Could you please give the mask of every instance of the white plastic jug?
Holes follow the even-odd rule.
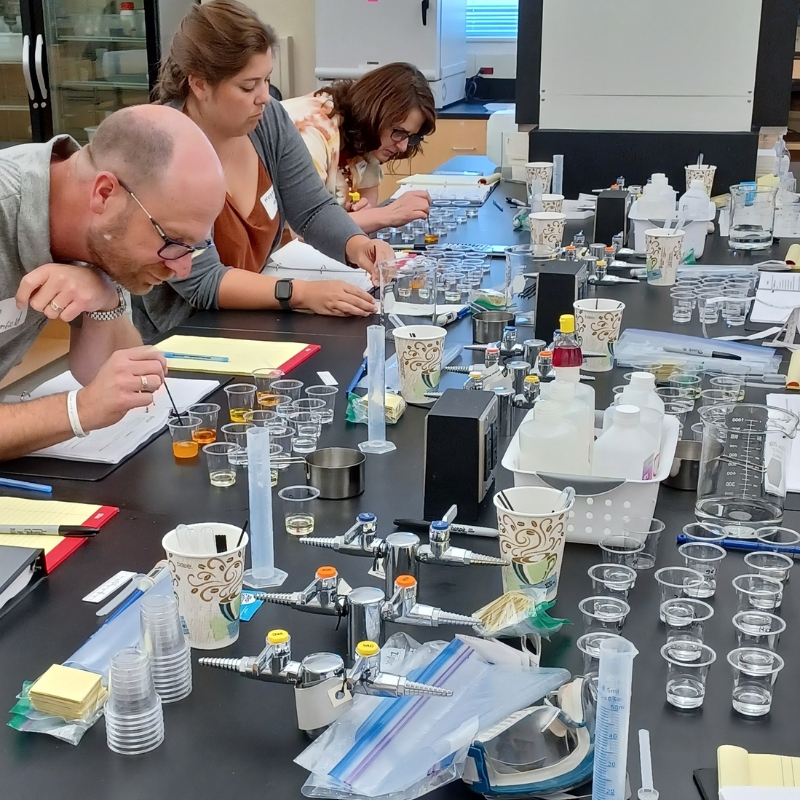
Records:
[[[581,446],[581,437],[576,426],[563,418],[560,404],[554,401],[541,400],[534,406],[534,418],[524,423],[520,428],[520,447],[519,466],[521,470],[557,473],[571,475],[587,474],[585,447]]]
[[[654,408],[663,415],[664,411],[664,403],[655,390],[655,376],[648,372],[633,372],[628,384],[623,391],[619,403],[633,405],[641,408],[645,407]]]
[[[594,439],[594,409],[589,409],[586,404],[576,397],[576,384],[569,381],[556,380],[551,385],[548,397],[550,401],[558,403],[561,408],[562,418],[576,426],[581,440],[581,444],[585,457],[585,465],[581,474],[590,474]]]
[[[650,480],[654,474],[654,455],[657,445],[641,424],[639,407],[623,404],[615,407],[611,427],[601,435],[595,444],[592,470],[592,474],[596,476],[622,478],[636,480]]]
[[[687,221],[704,219],[707,217],[709,208],[709,198],[705,191],[703,181],[698,179],[691,181],[690,187],[681,197],[678,202],[678,208],[679,216]]]

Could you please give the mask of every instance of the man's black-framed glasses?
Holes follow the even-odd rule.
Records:
[[[153,226],[164,242],[164,244],[158,251],[158,256],[165,261],[177,260],[188,255],[193,255],[202,253],[212,245],[213,241],[209,239],[198,245],[189,245],[180,241],[173,239],[166,235],[163,229],[154,219],[128,186],[117,178],[120,185],[133,199],[147,216]]]
[[[399,144],[407,140],[409,147],[417,147],[422,143],[424,139],[423,135],[418,133],[414,134],[411,134],[402,129],[393,129],[390,136],[393,142]]]

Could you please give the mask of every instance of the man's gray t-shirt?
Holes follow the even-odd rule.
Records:
[[[17,145],[0,151],[0,302],[11,306],[23,276],[42,265],[51,262],[49,216],[50,166],[53,154],[64,159],[81,148],[70,136],[60,135],[46,143]],[[0,331],[0,379],[19,363],[49,318],[29,307],[24,321],[19,325]]]

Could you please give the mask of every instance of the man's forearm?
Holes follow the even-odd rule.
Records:
[[[67,409],[67,398],[65,394],[58,394],[34,400],[10,404],[0,404],[0,460],[12,459],[69,439],[73,437]]]
[[[69,364],[73,376],[84,386],[92,381],[102,365],[114,351],[142,345],[141,336],[126,315],[111,321],[97,322],[84,315],[81,328],[71,327],[70,341]]]

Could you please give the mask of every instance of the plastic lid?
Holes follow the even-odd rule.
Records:
[[[546,349],[540,351],[539,356],[552,357],[552,351],[548,349]]]
[[[611,251],[613,253],[614,248],[611,246],[606,246],[605,249],[606,253],[607,252]]]
[[[378,644],[372,641],[365,640],[358,643],[356,647],[356,655],[363,657],[368,657],[377,655],[379,652],[379,648]]]
[[[368,512],[363,512],[358,514],[357,521],[362,523],[371,522],[375,521],[376,517],[374,513]]]
[[[486,352],[499,353],[499,348],[497,345],[491,344],[492,345],[487,345]]]
[[[704,181],[697,179],[693,179],[690,183],[690,189],[697,189],[702,190],[705,194],[705,188]]]
[[[121,11],[134,11],[134,3],[129,0],[123,0],[120,4]]]
[[[527,375],[526,375],[524,379],[524,383],[538,383],[540,378],[536,375],[531,374]]]
[[[539,420],[554,420],[561,417],[561,407],[559,403],[551,400],[546,400],[535,403],[534,410],[534,419]]]
[[[574,316],[571,314],[564,314],[559,317],[559,321],[560,329],[561,333],[573,333],[575,329],[575,325]]]
[[[655,375],[649,372],[634,372],[631,376],[629,383],[631,387],[650,389],[655,387]]]
[[[410,588],[416,585],[417,581],[413,576],[409,575],[398,575],[395,580],[395,586],[399,588]]]
[[[335,567],[331,566],[320,566],[316,572],[316,578],[323,579],[332,578],[336,577],[338,573]]]
[[[504,326],[503,332],[511,331],[515,331],[517,327],[513,326]]]
[[[623,405],[617,405],[614,410],[614,424],[620,424],[624,426],[635,426],[639,423],[640,417],[640,411],[639,407],[632,405],[625,404]]]
[[[573,245],[567,245],[565,248],[565,250],[570,250],[568,251],[576,250],[576,247]]]
[[[606,267],[607,263],[605,259],[601,259],[597,261],[595,266],[598,267]]]
[[[269,632],[266,638],[267,644],[272,645],[286,643],[290,641],[290,635],[286,630],[280,629],[276,629]]]
[[[479,371],[473,371],[469,373],[469,377],[472,379],[479,379],[482,377],[482,373]]]
[[[430,527],[436,530],[446,530],[450,527],[450,523],[445,520],[436,520],[431,523]]]

